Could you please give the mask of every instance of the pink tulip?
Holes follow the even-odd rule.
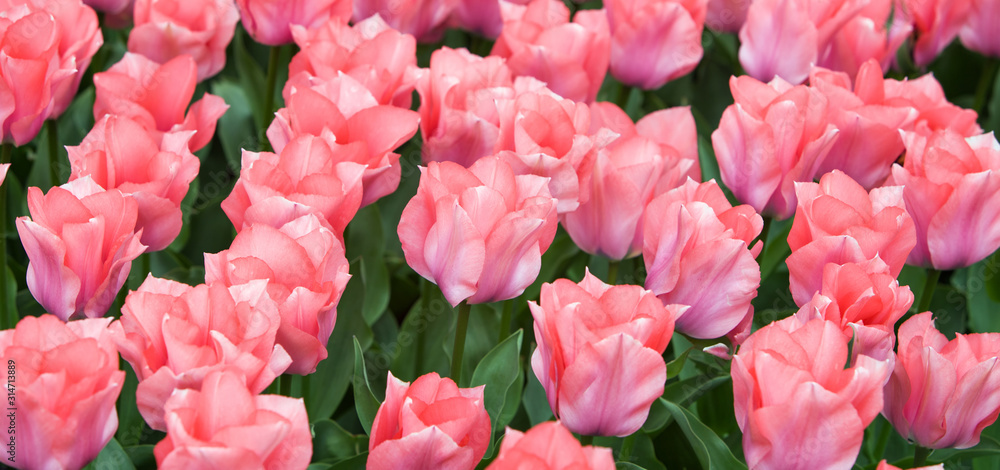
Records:
[[[0,184],[1,186],[6,177],[8,172],[11,165],[12,164],[8,163],[6,164],[0,164]]]
[[[501,10],[504,20],[504,27],[492,50],[491,55],[503,57],[514,74],[520,76],[531,76],[547,83],[548,88],[562,97],[576,101],[587,102],[594,101],[607,73],[610,57],[610,33],[606,14],[600,10],[586,10],[578,12],[571,23],[569,9],[559,0],[533,0],[526,5],[502,3]]]
[[[39,188],[28,188],[28,207],[32,217],[19,217],[16,222],[19,236],[29,258],[26,279],[29,290],[46,311],[64,320],[72,318],[99,317],[107,312],[127,278],[133,260],[145,251],[146,247],[140,242],[141,232],[136,233],[137,205],[135,200],[114,189],[106,191],[89,177],[84,177],[58,187],[54,187],[44,196]]]
[[[461,0],[411,0],[406,2],[395,0],[354,0],[353,11],[353,21],[357,23],[374,15],[378,14],[391,26],[400,32],[414,36],[419,41],[423,43],[433,43],[438,41],[443,34],[446,22],[454,9]]]
[[[421,134],[423,142],[422,157],[424,162],[439,161],[452,161],[468,168],[478,159],[502,150],[499,143],[500,119],[497,103],[499,99],[508,100],[514,97],[512,74],[502,58],[494,57],[479,57],[463,49],[455,50],[443,46],[431,55],[430,68],[417,82],[416,89],[420,96]]]
[[[264,224],[252,224],[238,234],[229,249],[216,254],[205,254],[206,283],[220,282],[228,286],[241,285],[256,279],[267,279],[267,293],[277,304],[282,319],[275,339],[291,356],[293,361],[286,373],[305,375],[315,372],[317,364],[327,357],[326,345],[335,325],[337,313],[336,306],[350,277],[343,247],[337,235],[325,226],[321,218],[311,213],[275,227]]]
[[[200,161],[188,148],[193,132],[168,132],[158,141],[138,123],[125,116],[105,115],[78,146],[66,146],[72,170],[70,181],[86,176],[104,188],[116,189],[135,199],[138,204],[138,217],[135,230],[142,230],[142,243],[148,247],[146,251],[158,251],[164,249],[177,237],[182,227],[181,203],[188,191],[190,184],[198,174]]]
[[[616,106],[610,103],[595,103],[591,108],[602,107],[622,115],[623,129],[612,129],[622,135],[613,143],[598,152],[592,173],[589,200],[573,211],[563,215],[561,223],[577,245],[584,251],[617,260],[636,256],[642,253],[643,216],[645,208],[654,197],[680,185],[689,178],[700,179],[695,123],[689,108],[674,108],[655,112],[646,116],[636,125]],[[694,148],[694,153],[681,154],[681,149],[687,152]]]
[[[921,68],[928,66],[958,35],[967,21],[972,11],[972,0],[903,0],[903,4],[899,11],[913,22],[916,34],[913,55],[915,64]]]
[[[899,0],[871,0],[843,25],[833,33],[826,47],[819,51],[817,65],[833,70],[844,72],[851,76],[857,75],[863,64],[873,60],[886,70],[894,64],[897,51],[910,35],[912,31],[912,25],[898,9]]]
[[[484,403],[484,386],[473,388],[459,388],[450,378],[442,378],[433,372],[420,377],[411,384],[396,378],[389,372],[385,400],[379,408],[371,428],[367,466],[369,470],[407,469],[412,470],[471,470],[480,462],[490,444],[491,422]]]
[[[823,296],[829,303],[822,306],[821,317],[838,324],[849,334],[851,324],[879,328],[892,334],[897,321],[907,312],[914,300],[913,294],[908,286],[901,286],[885,264],[876,258],[871,261],[863,263],[849,263],[841,265],[828,262],[822,270],[822,286],[810,300],[802,303],[803,307],[810,302],[816,302],[816,296]],[[807,311],[804,307],[799,313]]]
[[[139,411],[151,428],[158,430],[167,430],[164,406],[171,394],[183,389],[200,389],[205,378],[212,372],[228,369],[243,376],[251,393],[260,393],[292,364],[289,355],[275,340],[281,317],[276,304],[267,296],[267,281],[255,281],[228,288],[220,283],[192,286],[149,276],[141,286],[126,297],[121,319],[111,325],[121,356],[131,364],[139,380],[136,399]]]
[[[118,426],[116,403],[125,379],[125,372],[120,370],[117,350],[107,327],[111,319],[89,319],[65,323],[51,314],[38,317],[28,316],[20,320],[15,329],[0,331],[0,356],[8,368],[7,405],[10,426],[5,444],[10,444],[9,453],[5,449],[4,464],[20,469],[79,469],[95,458],[112,438]]]
[[[1000,20],[1000,3],[990,0],[971,0],[970,11],[968,18],[960,32],[960,38],[963,45],[969,49],[991,57],[1000,57],[1000,41],[993,31]]]
[[[348,0],[235,0],[240,12],[242,25],[257,42],[270,46],[277,46],[293,42],[291,27],[298,24],[308,29],[316,28],[329,21],[347,22],[351,14],[352,2]]]
[[[845,335],[838,324],[820,319],[805,321],[793,317],[770,324],[753,333],[740,348],[732,362],[734,409],[738,425],[743,432],[743,448],[749,468],[816,469],[851,469],[861,447],[865,428],[878,415],[882,405],[882,388],[891,369],[891,349],[885,350],[887,357],[856,354],[847,368],[849,335]]]
[[[510,166],[496,156],[478,160],[469,170],[451,162],[432,162],[422,169],[417,193],[404,208],[398,228],[398,233],[407,263],[419,274],[437,284],[453,307],[466,299],[470,304],[493,302],[517,297],[534,281],[540,270],[541,256],[553,241],[557,228],[555,201],[550,195],[544,178],[528,175],[515,175]]]
[[[517,470],[527,468],[542,470],[561,470],[568,469],[591,470],[613,470],[615,466],[614,459],[610,448],[595,446],[582,446],[566,427],[558,421],[549,421],[538,424],[524,433],[507,427],[497,458],[487,468],[487,470]]]
[[[903,135],[907,150],[904,165],[895,165],[887,184],[904,186],[903,198],[916,226],[916,245],[906,261],[910,264],[942,270],[954,269],[971,265],[985,258],[1000,247],[1000,150],[1000,146],[992,133],[965,138],[947,130],[927,136],[911,133]]]
[[[530,0],[459,0],[454,9],[449,23],[453,26],[492,39],[499,37],[503,28],[503,19],[501,15],[501,5],[505,3],[524,5],[530,2]]]
[[[229,107],[220,97],[206,93],[202,99],[187,107],[193,96],[197,80],[196,62],[188,55],[179,56],[161,65],[139,54],[126,53],[122,60],[106,71],[94,75],[96,94],[94,116],[96,121],[107,114],[124,115],[138,122],[156,136],[173,131],[197,131],[188,145],[192,152],[199,150],[209,142],[215,132],[216,123]]]
[[[312,455],[312,438],[304,400],[275,395],[257,395],[249,390],[240,375],[227,371],[218,371],[207,375],[200,390],[179,390],[169,398],[165,406],[167,436],[155,446],[154,453],[158,466],[164,468],[262,468],[278,470],[302,470],[307,468]]]
[[[638,430],[646,420],[651,404],[662,394],[666,376],[666,365],[662,357],[673,333],[675,319],[687,308],[680,305],[664,306],[652,292],[631,285],[613,286],[604,283],[588,272],[578,285],[564,278],[542,285],[540,304],[530,301],[529,306],[534,318],[535,337],[538,345],[531,359],[533,371],[545,389],[551,409],[567,428],[581,435],[626,436]]]
[[[750,77],[743,76],[730,78],[730,87],[736,102],[725,109],[717,130],[711,136],[722,179],[738,200],[754,207],[758,212],[779,219],[789,218],[794,212],[796,205],[794,183],[798,181],[812,181],[835,141],[838,131],[827,119],[828,99],[816,89],[800,85],[794,87],[779,77],[767,84]]]
[[[125,12],[126,10],[130,10],[134,0],[83,0],[83,3],[91,7],[96,10],[113,15]]]
[[[898,185],[873,189],[870,193],[842,172],[834,171],[823,176],[818,183],[796,183],[798,204],[787,242],[793,253],[787,259],[790,275],[791,291],[797,304],[801,305],[809,300],[823,283],[825,266],[831,262],[840,265],[850,263],[864,263],[877,258],[879,262],[886,265],[888,275],[893,278],[898,276],[918,239],[914,222],[904,206],[904,189]]]
[[[66,110],[77,95],[80,82],[89,67],[92,58],[104,43],[96,12],[79,0],[39,1],[14,0],[13,4],[41,6],[55,18],[59,32],[59,45],[60,69],[72,73],[71,78],[65,81],[53,82],[52,96],[53,102],[50,118],[56,118]],[[34,36],[30,40],[35,41]]]
[[[412,137],[418,130],[419,114],[413,111],[387,105],[379,105],[363,86],[347,74],[332,79],[315,88],[292,89],[286,107],[278,110],[266,133],[275,151],[280,154],[289,142],[299,136],[308,135],[324,137],[333,152],[335,160],[353,162],[367,166],[364,170],[362,207],[397,190],[401,176],[400,155],[393,152]]]
[[[137,0],[134,10],[134,27],[129,35],[128,47],[131,52],[139,53],[158,63],[163,64],[180,55],[186,54],[192,56],[197,64],[198,72],[198,81],[202,81],[220,72],[225,65],[227,48],[235,33],[235,26],[239,19],[239,13],[233,0]]]
[[[650,90],[659,88],[669,81],[690,73],[702,58],[701,35],[706,17],[708,0],[610,0],[606,5],[611,31],[611,71],[613,76],[625,84]]]
[[[982,430],[997,420],[1000,409],[1000,370],[996,367],[1000,354],[1000,333],[958,335],[950,341],[934,327],[931,312],[925,312],[914,316],[902,324],[899,330],[898,356],[894,370],[884,391],[885,399],[883,414],[905,438],[921,446],[935,449],[972,447],[979,443]]]
[[[722,32],[737,33],[746,21],[748,9],[753,0],[708,0],[705,24],[711,29]]]
[[[902,470],[888,463],[884,460],[880,461],[876,469],[877,470]],[[935,465],[920,467],[913,468],[913,470],[944,470],[944,464]]]
[[[309,135],[303,135],[290,141],[279,154],[267,152],[255,153],[244,150],[241,173],[232,192],[220,205],[239,232],[248,226],[246,215],[255,205],[276,197],[308,206],[323,216],[337,234],[342,234],[348,222],[354,217],[362,201],[362,177],[366,167],[357,163],[341,160],[342,152],[332,147],[325,139]]]
[[[762,249],[761,242],[749,247],[764,227],[762,218],[747,205],[732,207],[714,180],[700,184],[689,179],[684,185],[659,196],[649,203],[645,212],[643,257],[647,272],[645,287],[655,293],[664,304],[683,304],[691,307],[676,323],[677,330],[694,337],[707,339],[721,337],[739,327],[750,326],[745,320],[752,316],[751,300],[756,296],[760,281],[760,269],[755,259]],[[704,295],[713,291],[716,295]]]
[[[380,16],[375,15],[351,27],[338,21],[330,21],[315,29],[307,29],[301,26],[293,26],[292,34],[301,50],[293,57],[289,66],[289,79],[284,88],[283,95],[287,103],[293,88],[305,88],[315,86],[326,80],[336,79],[342,72],[365,86],[380,105],[392,105],[407,109],[411,106],[412,92],[421,73],[416,60],[416,42],[413,36],[401,33],[389,27]]]
[[[967,137],[971,137],[984,132],[977,123],[978,117],[976,111],[958,107],[948,101],[940,84],[931,73],[917,79],[900,81],[888,79],[884,81],[884,97],[886,105],[900,107],[913,107],[920,113],[912,126],[906,126],[905,130],[927,135],[939,130],[947,129]]]

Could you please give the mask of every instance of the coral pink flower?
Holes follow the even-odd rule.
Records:
[[[972,9],[973,0],[902,0],[902,8],[898,10],[913,22],[916,34],[916,40],[913,53],[915,65],[922,68],[927,66],[954,40],[968,20]]]
[[[961,30],[960,35],[961,42],[969,49],[991,57],[1000,57],[1000,41],[993,31],[1000,20],[1000,3],[990,0],[971,0],[970,13],[967,20]]]
[[[202,99],[187,107],[193,96],[197,80],[196,62],[188,55],[179,56],[161,65],[139,54],[126,53],[122,60],[106,71],[94,75],[96,94],[94,116],[96,121],[107,114],[124,115],[138,122],[156,136],[172,131],[197,131],[188,145],[193,153],[208,144],[215,132],[216,123],[229,107],[220,97],[206,93]]]
[[[947,100],[942,87],[932,74],[927,74],[917,79],[900,81],[889,79],[884,80],[884,90],[885,104],[890,106],[915,108],[919,114],[917,119],[912,126],[905,127],[904,130],[915,132],[928,135],[936,131],[947,129],[960,134],[965,137],[971,137],[984,132],[977,123],[978,117],[976,111],[958,107]]]
[[[289,142],[279,154],[267,152],[255,153],[244,150],[242,160],[240,176],[232,192],[220,205],[239,232],[248,226],[246,215],[254,205],[274,197],[309,206],[324,217],[336,233],[340,234],[359,209],[362,198],[362,179],[365,167],[351,161],[341,161],[339,152],[330,146],[325,139],[309,135],[302,135]]]
[[[83,3],[98,11],[104,12],[113,15],[121,13],[133,5],[134,0],[83,0]]]
[[[283,95],[287,103],[293,88],[313,87],[323,81],[334,79],[342,72],[365,86],[379,104],[386,105],[390,104],[407,109],[411,107],[412,92],[420,75],[416,60],[416,42],[413,36],[401,33],[389,27],[380,16],[375,15],[351,27],[338,21],[330,21],[315,29],[307,29],[301,26],[293,26],[292,34],[301,50],[293,57],[289,66],[289,79],[284,88]]]
[[[643,214],[646,206],[655,196],[679,186],[689,178],[700,179],[695,122],[688,107],[674,108],[651,113],[634,125],[621,109],[609,102],[592,105],[620,115],[618,120],[624,124],[621,129],[611,129],[621,134],[619,138],[598,152],[590,182],[589,199],[575,210],[562,215],[562,224],[577,245],[584,251],[617,260],[636,256],[642,252]]]
[[[606,3],[611,31],[611,71],[613,76],[625,84],[649,90],[659,88],[667,82],[691,72],[702,58],[701,35],[706,17],[708,0],[611,0]]]
[[[547,83],[548,88],[562,97],[576,101],[587,102],[594,101],[607,73],[610,57],[610,33],[606,14],[600,10],[586,10],[578,12],[571,23],[569,9],[559,0],[534,0],[525,6],[503,3],[501,9],[504,20],[504,27],[492,50],[491,55],[504,57],[513,74],[520,76],[531,76]]]
[[[422,170],[418,190],[403,211],[398,228],[398,233],[407,262],[420,275],[436,283],[453,306],[465,300],[471,303],[487,303],[517,297],[534,281],[540,270],[541,257],[553,240],[557,229],[556,202],[550,195],[544,178],[528,175],[515,175],[510,166],[496,156],[478,160],[469,170],[451,162],[432,162]]]
[[[235,0],[240,12],[242,25],[256,41],[269,46],[276,46],[293,42],[291,27],[296,24],[309,29],[317,27],[329,21],[347,22],[351,14],[352,0]]]
[[[142,229],[142,243],[148,247],[147,251],[158,251],[164,249],[176,238],[182,227],[181,203],[199,170],[200,160],[190,152],[188,145],[194,132],[168,132],[158,141],[138,123],[125,116],[106,115],[95,126],[78,146],[66,146],[72,170],[70,180],[88,176],[101,186],[108,189],[116,189],[135,199],[138,204],[138,217],[135,230]]]
[[[420,96],[420,126],[423,143],[423,161],[452,161],[468,168],[478,159],[502,150],[499,145],[500,127],[500,113],[497,108],[497,99],[514,99],[513,77],[504,60],[498,57],[479,57],[463,49],[455,50],[443,46],[431,55],[430,68],[417,82],[416,88]]]
[[[343,247],[337,235],[325,226],[322,219],[312,213],[275,227],[260,223],[251,225],[237,235],[229,249],[217,254],[205,254],[206,283],[220,282],[228,286],[244,284],[255,279],[266,279],[268,294],[277,304],[282,319],[275,339],[291,356],[293,362],[286,373],[306,375],[315,371],[318,363],[327,357],[326,345],[335,325],[337,313],[336,307],[350,277]]]
[[[408,1],[388,0],[354,0],[353,11],[353,21],[357,23],[374,15],[378,14],[391,26],[398,31],[414,36],[419,41],[425,43],[437,42],[443,34],[446,22],[454,9],[461,0],[412,0]]]
[[[277,306],[267,293],[267,281],[255,281],[228,288],[221,283],[193,286],[149,276],[137,290],[129,293],[123,306],[121,319],[110,325],[122,357],[131,364],[140,382],[137,391],[137,406],[144,419],[153,429],[166,430],[164,404],[175,390],[201,388],[202,382],[210,372],[228,369],[241,373],[252,393],[260,393],[292,363],[289,354],[274,340],[281,321]]]
[[[992,133],[965,138],[947,130],[927,136],[911,133],[903,135],[907,150],[904,165],[895,165],[887,184],[904,186],[903,197],[906,207],[916,226],[916,245],[906,262],[913,265],[945,270],[968,266],[984,259],[1000,247],[1000,150],[1000,146]]]
[[[471,470],[480,462],[489,444],[491,433],[491,422],[484,403],[484,386],[473,388],[459,388],[450,378],[442,378],[435,373],[425,374],[410,384],[395,378],[389,372],[385,400],[380,407],[371,428],[367,468],[371,470],[405,469],[416,470]]]
[[[91,60],[103,43],[103,38],[96,12],[79,0],[38,1],[14,0],[13,4],[26,6],[30,9],[41,5],[56,20],[59,33],[58,53],[60,58],[60,69],[72,73],[72,79],[53,83],[52,95],[53,103],[50,118],[55,118],[61,115],[69,106],[77,94],[80,82],[89,67]],[[32,35],[31,42],[36,39]]]
[[[8,431],[12,444],[5,439],[12,452],[4,458],[4,463],[14,468],[31,469],[79,469],[97,457],[106,444],[111,440],[118,426],[116,403],[125,379],[125,372],[119,369],[118,353],[108,328],[111,318],[88,319],[64,323],[52,315],[25,317],[11,330],[0,331],[0,356],[9,367],[7,392],[12,412]]]
[[[904,315],[913,303],[914,297],[908,286],[901,286],[885,264],[880,259],[876,258],[870,261],[861,263],[847,263],[842,265],[827,263],[822,270],[822,288],[816,293],[828,299],[829,303],[822,306],[822,317],[840,325],[849,333],[849,325],[854,324],[879,328],[892,334],[896,322]],[[809,300],[815,302],[815,295]]]
[[[833,33],[825,48],[819,51],[817,65],[833,70],[844,72],[851,76],[857,75],[864,62],[874,60],[885,70],[894,64],[897,50],[909,36],[912,31],[912,25],[898,9],[898,0],[871,0],[842,26]]]
[[[233,37],[239,13],[233,0],[136,0],[134,11],[134,27],[129,35],[128,47],[131,52],[139,53],[156,62],[162,64],[180,55],[186,54],[192,56],[197,64],[199,82],[217,74],[223,69],[226,59],[226,49]]]
[[[750,77],[743,76],[730,78],[730,88],[736,101],[724,111],[718,128],[711,136],[722,179],[738,200],[754,207],[758,212],[780,219],[788,218],[794,213],[796,205],[794,187],[795,181],[812,181],[837,137],[837,130],[827,119],[828,100],[820,91],[806,86],[793,86],[778,77],[767,85]]]
[[[752,315],[753,308],[750,302],[756,295],[760,282],[760,270],[755,258],[763,247],[761,243],[749,246],[763,228],[763,219],[747,205],[732,207],[714,180],[700,184],[689,179],[684,185],[657,197],[646,207],[643,256],[647,272],[645,287],[656,294],[664,304],[680,304],[692,306],[677,322],[677,330],[697,338],[716,338],[731,332]],[[717,292],[717,295],[704,295],[705,292]]]
[[[417,133],[419,116],[417,112],[388,105],[379,105],[363,86],[348,75],[342,75],[312,89],[292,89],[286,107],[278,110],[266,133],[275,151],[280,154],[288,143],[299,135],[323,136],[334,152],[336,161],[351,161],[366,166],[363,179],[363,198],[360,205],[365,206],[396,190],[401,176],[400,155],[392,152]]]
[[[312,455],[312,438],[304,400],[275,395],[257,395],[249,390],[240,375],[221,371],[207,375],[200,390],[179,390],[169,398],[165,406],[167,436],[155,446],[154,453],[160,468],[263,468],[279,470],[301,470],[307,467]]]
[[[882,405],[882,388],[891,370],[891,349],[880,350],[885,356],[855,355],[847,368],[850,336],[845,334],[838,324],[820,319],[806,321],[793,317],[770,324],[753,333],[742,345],[732,361],[734,408],[737,422],[743,433],[743,448],[749,468],[817,469],[850,469],[856,460],[866,426],[878,415]]]
[[[516,470],[526,468],[545,470],[579,469],[584,470],[613,470],[615,466],[614,459],[610,448],[595,446],[582,446],[567,428],[557,421],[547,421],[533,427],[524,433],[507,427],[497,458],[487,468],[487,470]]]
[[[539,344],[531,358],[533,371],[545,389],[551,409],[567,428],[581,435],[626,436],[638,430],[646,420],[651,404],[662,394],[666,376],[666,366],[662,356],[673,333],[675,319],[687,308],[680,305],[664,306],[652,292],[631,285],[613,286],[604,283],[588,272],[579,284],[563,278],[541,286],[540,305],[530,300],[529,306],[534,318],[535,338]]]
[[[924,312],[909,319],[901,325],[898,335],[899,339],[898,354],[894,371],[884,391],[885,399],[883,414],[902,436],[918,445],[929,448],[967,448],[979,444],[981,430],[996,421],[1000,408],[1000,370],[997,365],[1000,354],[1000,333],[958,335],[950,341],[934,327],[931,312]]]
[[[737,33],[745,22],[750,5],[753,0],[708,0],[705,24],[711,29],[722,32]]]
[[[531,0],[459,0],[454,9],[449,23],[453,26],[493,39],[497,38],[501,33],[504,21],[501,14],[501,3],[511,3],[521,5],[527,4]]]
[[[99,317],[105,314],[128,276],[132,261],[145,251],[146,247],[140,242],[141,232],[136,233],[137,203],[117,190],[105,190],[87,176],[58,187],[54,187],[44,196],[39,188],[28,188],[28,207],[32,217],[19,217],[16,222],[20,239],[29,258],[26,279],[29,290],[46,311],[66,320],[72,318]]]
[[[914,221],[907,212],[908,205],[904,206],[904,189],[898,185],[873,189],[870,194],[843,172],[835,171],[822,176],[819,183],[796,183],[798,203],[793,224],[788,236],[788,243],[793,253],[787,259],[793,296],[799,305],[808,301],[821,286],[826,264],[863,263],[877,258],[887,266],[888,274],[893,278],[897,277],[918,239]]]
[[[888,464],[886,460],[881,460],[875,470],[902,470],[890,464]],[[922,467],[917,467],[912,470],[944,470],[944,464],[937,464],[939,465],[934,465]]]

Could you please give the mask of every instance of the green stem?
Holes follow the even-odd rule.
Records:
[[[589,435],[581,435],[579,439],[580,444],[583,446],[589,446],[593,445],[593,436]]]
[[[466,336],[471,309],[471,305],[464,301],[458,305],[458,316],[456,326],[451,370],[452,380],[461,387],[460,379],[461,380],[462,365]]]
[[[927,448],[920,446],[915,446],[913,464],[912,468],[923,467],[932,451],[932,449]]]
[[[270,151],[271,147],[269,142],[266,137],[266,130],[270,123],[274,112],[274,99],[281,48],[276,46],[270,49],[267,75],[265,87],[264,105],[262,109],[260,122],[261,128],[260,135],[261,145],[264,151]]]
[[[0,267],[3,271],[3,283],[0,287],[0,316],[3,320],[2,330],[11,329],[15,327],[19,319],[16,312],[8,308],[8,293],[7,288],[9,280],[7,277],[8,274],[7,267],[7,199],[8,185],[2,185],[0,188],[0,228],[2,228],[2,233],[0,233]],[[12,143],[4,143],[0,152],[0,164],[10,163],[14,147]]]
[[[617,281],[618,274],[620,263],[620,261],[613,260],[609,262],[608,271],[608,284],[615,285]]]
[[[61,179],[58,171],[60,160],[58,126],[56,121],[51,119],[46,122],[48,142],[48,159],[50,182],[50,187],[60,185]]]
[[[281,380],[279,383],[279,394],[286,397],[292,397],[291,393],[293,378],[292,376],[286,374],[281,376]]]
[[[278,375],[272,382],[265,390],[263,394],[272,395],[280,395],[281,382],[282,376]]]
[[[635,432],[625,437],[623,440],[619,454],[618,461],[621,462],[626,462],[630,461],[630,459],[635,440]]]
[[[616,103],[623,110],[627,109],[629,99],[631,95],[633,87],[631,85],[627,85],[623,83],[620,88]]]
[[[499,326],[499,334],[498,343],[503,341],[509,334],[512,321],[512,316],[513,306],[515,299],[511,299],[504,301],[503,305],[501,318]]]
[[[941,271],[932,268],[928,268],[926,281],[918,305],[917,313],[922,313],[928,311],[932,300],[934,291],[941,275]]]
[[[303,402],[308,406],[310,398],[310,394],[311,380],[312,374],[303,376],[301,386],[301,391]]]
[[[1000,65],[1000,61],[994,58],[988,58],[976,91],[974,105],[973,109],[982,116],[984,106],[992,88]]]
[[[880,434],[876,443],[874,458],[873,461],[878,461],[884,458],[885,452],[893,427],[891,423],[885,421]]]

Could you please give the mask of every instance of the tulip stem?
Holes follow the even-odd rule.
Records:
[[[8,294],[7,287],[11,279],[8,279],[7,258],[7,199],[8,185],[5,184],[0,187],[0,227],[2,227],[2,234],[0,234],[0,267],[3,271],[3,283],[0,287],[0,316],[3,322],[2,329],[7,330],[15,327],[19,319],[16,312],[8,308]],[[13,144],[9,143],[4,143],[0,152],[0,164],[10,163],[12,158],[13,148]]]
[[[59,141],[58,126],[55,120],[51,119],[45,122],[47,127],[48,157],[49,175],[51,180],[50,187],[60,185],[60,179],[58,167],[59,165]]]
[[[982,115],[986,101],[989,96],[999,68],[1000,68],[1000,61],[993,58],[988,58],[977,87],[973,109],[980,115]]]
[[[281,48],[277,46],[272,46],[270,50],[267,75],[265,87],[264,106],[263,105],[260,126],[261,124],[260,139],[262,148],[265,152],[272,150],[271,146],[266,136],[266,131],[272,119],[272,115],[274,111],[274,97],[277,79],[278,65],[280,58]]]
[[[617,461],[621,462],[626,462],[630,461],[630,459],[635,440],[635,433],[626,436],[623,440]]]
[[[922,292],[916,313],[920,313],[928,311],[932,300],[934,291],[941,275],[941,271],[932,268],[928,268],[926,281]]]
[[[608,268],[608,272],[607,276],[608,280],[607,283],[611,285],[615,285],[617,281],[618,274],[620,263],[620,261],[613,260],[609,262]]]
[[[893,429],[893,427],[891,423],[886,422],[883,426],[880,434],[876,443],[874,458],[877,461],[884,457],[889,438]]]
[[[924,447],[917,445],[919,446],[915,446],[913,464],[913,468],[924,466],[926,462],[932,451],[932,449]]]
[[[512,321],[513,304],[515,299],[510,299],[505,301],[504,300],[499,328],[499,333],[498,344],[504,340],[509,334]]]
[[[464,351],[466,336],[471,309],[471,305],[464,301],[458,305],[458,314],[456,326],[451,371],[452,378],[458,386],[462,386],[460,382],[462,369],[462,362]]]
[[[579,439],[581,446],[592,446],[593,444],[593,436],[589,435],[581,435]]]
[[[291,397],[291,393],[293,378],[291,375],[283,374],[279,383],[279,394],[286,397]]]

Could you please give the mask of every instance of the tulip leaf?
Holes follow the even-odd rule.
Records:
[[[983,333],[1000,331],[1000,316],[996,315],[997,310],[1000,310],[1000,301],[993,296],[1000,295],[993,290],[1000,290],[1000,258],[996,254],[971,266],[954,271],[950,279],[951,284],[964,294],[968,311],[968,327],[971,332]],[[954,302],[954,293],[952,299],[947,299]]]
[[[410,310],[404,319],[395,343],[386,348],[391,359],[391,368],[395,376],[405,381],[412,381],[424,373],[433,371],[443,375],[448,375],[450,362],[444,348],[444,343],[450,343],[452,338],[451,329],[454,324],[454,311],[444,299],[436,285],[423,279],[423,293],[419,301]]]
[[[120,359],[120,368],[125,371],[125,380],[117,402],[119,423],[115,438],[126,446],[134,446],[142,443],[141,438],[146,425],[137,408],[136,401],[136,392],[138,381],[133,369],[126,361]]]
[[[668,380],[678,376],[683,368],[690,353],[693,349],[693,347],[687,349],[676,358],[667,364],[667,378]]]
[[[939,449],[932,452],[928,459],[929,463],[938,463],[963,459],[968,459],[982,457],[1000,456],[1000,440],[988,435],[982,434],[980,443],[973,447],[965,449]]]
[[[345,430],[336,422],[325,418],[313,424],[313,455],[312,460],[315,462],[334,463],[351,458],[366,452],[368,448],[368,438],[363,435],[355,435]]]
[[[355,356],[354,363],[354,369],[353,392],[356,410],[360,421],[366,432],[370,435],[372,424],[379,408],[381,404],[371,391],[367,380],[364,353],[356,336],[353,338]]]
[[[523,330],[518,330],[496,346],[480,361],[473,373],[471,387],[485,385],[484,394],[485,407],[490,417],[494,435],[508,423],[518,408],[521,384],[520,350],[523,337]],[[490,445],[486,453],[486,457],[492,457],[496,442],[491,438]]]
[[[687,438],[704,470],[747,469],[746,465],[733,456],[732,452],[722,439],[710,428],[705,425],[689,410],[668,401],[662,401]]]
[[[348,260],[360,259],[360,271],[353,274],[360,274],[360,278],[365,287],[363,313],[366,323],[370,326],[376,322],[386,310],[389,302],[390,286],[390,279],[384,258],[384,247],[385,243],[380,212],[377,204],[372,204],[358,211],[346,230],[345,239]]]
[[[247,95],[242,87],[230,80],[220,80],[212,83],[211,92],[220,97],[230,106],[226,113],[219,119],[216,133],[222,145],[222,149],[229,167],[234,172],[238,174],[241,168],[242,154],[242,149],[256,151],[260,146],[254,128],[253,112]]]
[[[135,467],[128,455],[116,439],[111,439],[109,443],[102,449],[97,458],[88,464],[84,469],[103,470],[107,469],[112,470],[135,470]]]
[[[645,470],[644,468],[630,462],[616,462],[616,470]]]
[[[548,420],[554,416],[550,406],[545,389],[532,371],[531,373],[526,373],[527,377],[527,383],[524,390],[522,402],[531,425],[533,426]]]
[[[137,470],[155,469],[157,468],[157,464],[154,451],[155,447],[153,444],[145,444],[131,447],[125,447],[124,450],[130,460]]]
[[[329,470],[365,470],[368,458],[368,452],[359,455],[339,462],[330,466],[326,467]]]

